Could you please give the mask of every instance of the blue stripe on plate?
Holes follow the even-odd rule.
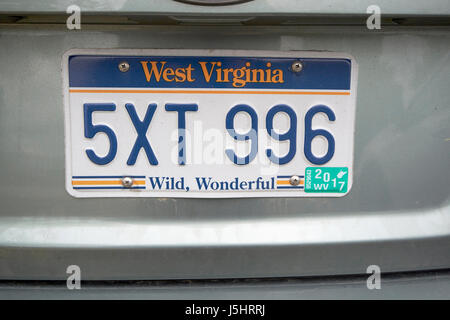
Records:
[[[288,175],[284,176],[285,175],[281,176],[277,176],[277,178],[291,178],[292,176],[293,175]],[[298,175],[298,177],[303,178],[305,177],[302,175]]]
[[[277,189],[302,189],[305,187],[301,186],[277,186]]]
[[[108,55],[85,55],[81,54],[69,56],[69,87],[131,88],[210,88],[221,89],[225,88],[236,89],[297,89],[332,90],[350,90],[351,70],[351,61],[346,58],[304,58],[300,55],[296,57],[265,57],[227,56],[125,56],[112,54]],[[277,69],[283,72],[282,82],[267,81],[249,82],[245,80],[244,85],[235,83],[232,76],[229,82],[217,81],[217,72],[211,72],[211,68],[215,62],[214,70],[231,68],[238,69],[244,68],[249,61],[251,69],[263,70],[266,79],[266,70],[271,70],[272,77]],[[187,81],[177,82],[172,80],[166,81],[163,76],[157,80],[154,75],[147,81],[142,61],[147,62],[147,71],[151,72],[152,65],[150,61],[154,61],[158,70],[162,72],[162,61],[166,62],[164,66],[165,70],[171,69],[184,68],[187,74],[186,67],[191,66],[191,74],[193,81]],[[303,63],[303,71],[299,74],[291,71],[292,63],[299,60]],[[127,73],[121,72],[117,67],[119,62],[127,61],[131,67]],[[211,74],[211,79],[207,81],[200,63],[204,62],[207,69]],[[216,65],[219,61],[223,64],[220,68]],[[267,67],[268,62],[271,66]]]
[[[73,187],[73,189],[145,189],[145,187],[140,187],[140,186],[138,187],[133,187],[129,188],[121,187]]]
[[[72,179],[84,179],[101,178],[122,178],[126,177],[137,178],[146,178],[146,176],[132,176],[124,175],[122,176],[72,176]]]

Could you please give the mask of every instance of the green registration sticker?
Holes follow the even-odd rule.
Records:
[[[307,167],[305,171],[305,192],[314,193],[346,193],[348,186],[348,167]]]

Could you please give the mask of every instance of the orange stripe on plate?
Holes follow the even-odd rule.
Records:
[[[239,90],[131,90],[109,89],[70,89],[69,92],[72,93],[171,93],[194,94],[265,94],[304,95],[350,95],[350,92],[334,92],[324,91],[320,92],[310,91],[261,91]]]
[[[122,181],[120,180],[108,180],[110,181],[102,180],[81,180],[79,181],[72,181],[72,185],[122,185]],[[133,180],[133,185],[145,185],[145,180],[135,180],[134,182]]]
[[[290,185],[290,184],[289,180],[278,180],[277,183],[277,185]],[[304,180],[301,180],[300,183],[300,185],[303,185],[304,184]]]

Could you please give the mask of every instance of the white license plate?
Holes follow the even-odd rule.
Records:
[[[343,196],[349,192],[353,178],[353,149],[357,75],[356,61],[347,54],[319,52],[288,52],[204,50],[71,50],[63,56],[63,69],[65,116],[66,190],[75,197],[190,197],[194,198]]]

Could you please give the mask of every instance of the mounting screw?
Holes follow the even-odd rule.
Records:
[[[129,188],[132,187],[133,183],[133,179],[130,177],[123,177],[122,179],[122,183],[125,188]]]
[[[302,71],[303,67],[302,63],[300,61],[296,61],[292,63],[291,67],[292,71],[297,73],[301,71]]]
[[[300,184],[300,180],[301,180],[299,176],[295,175],[293,176],[291,176],[289,180],[289,181],[292,186],[296,186]]]
[[[118,66],[119,70],[122,72],[126,72],[128,71],[130,67],[129,63],[124,61],[125,62],[120,62]]]

